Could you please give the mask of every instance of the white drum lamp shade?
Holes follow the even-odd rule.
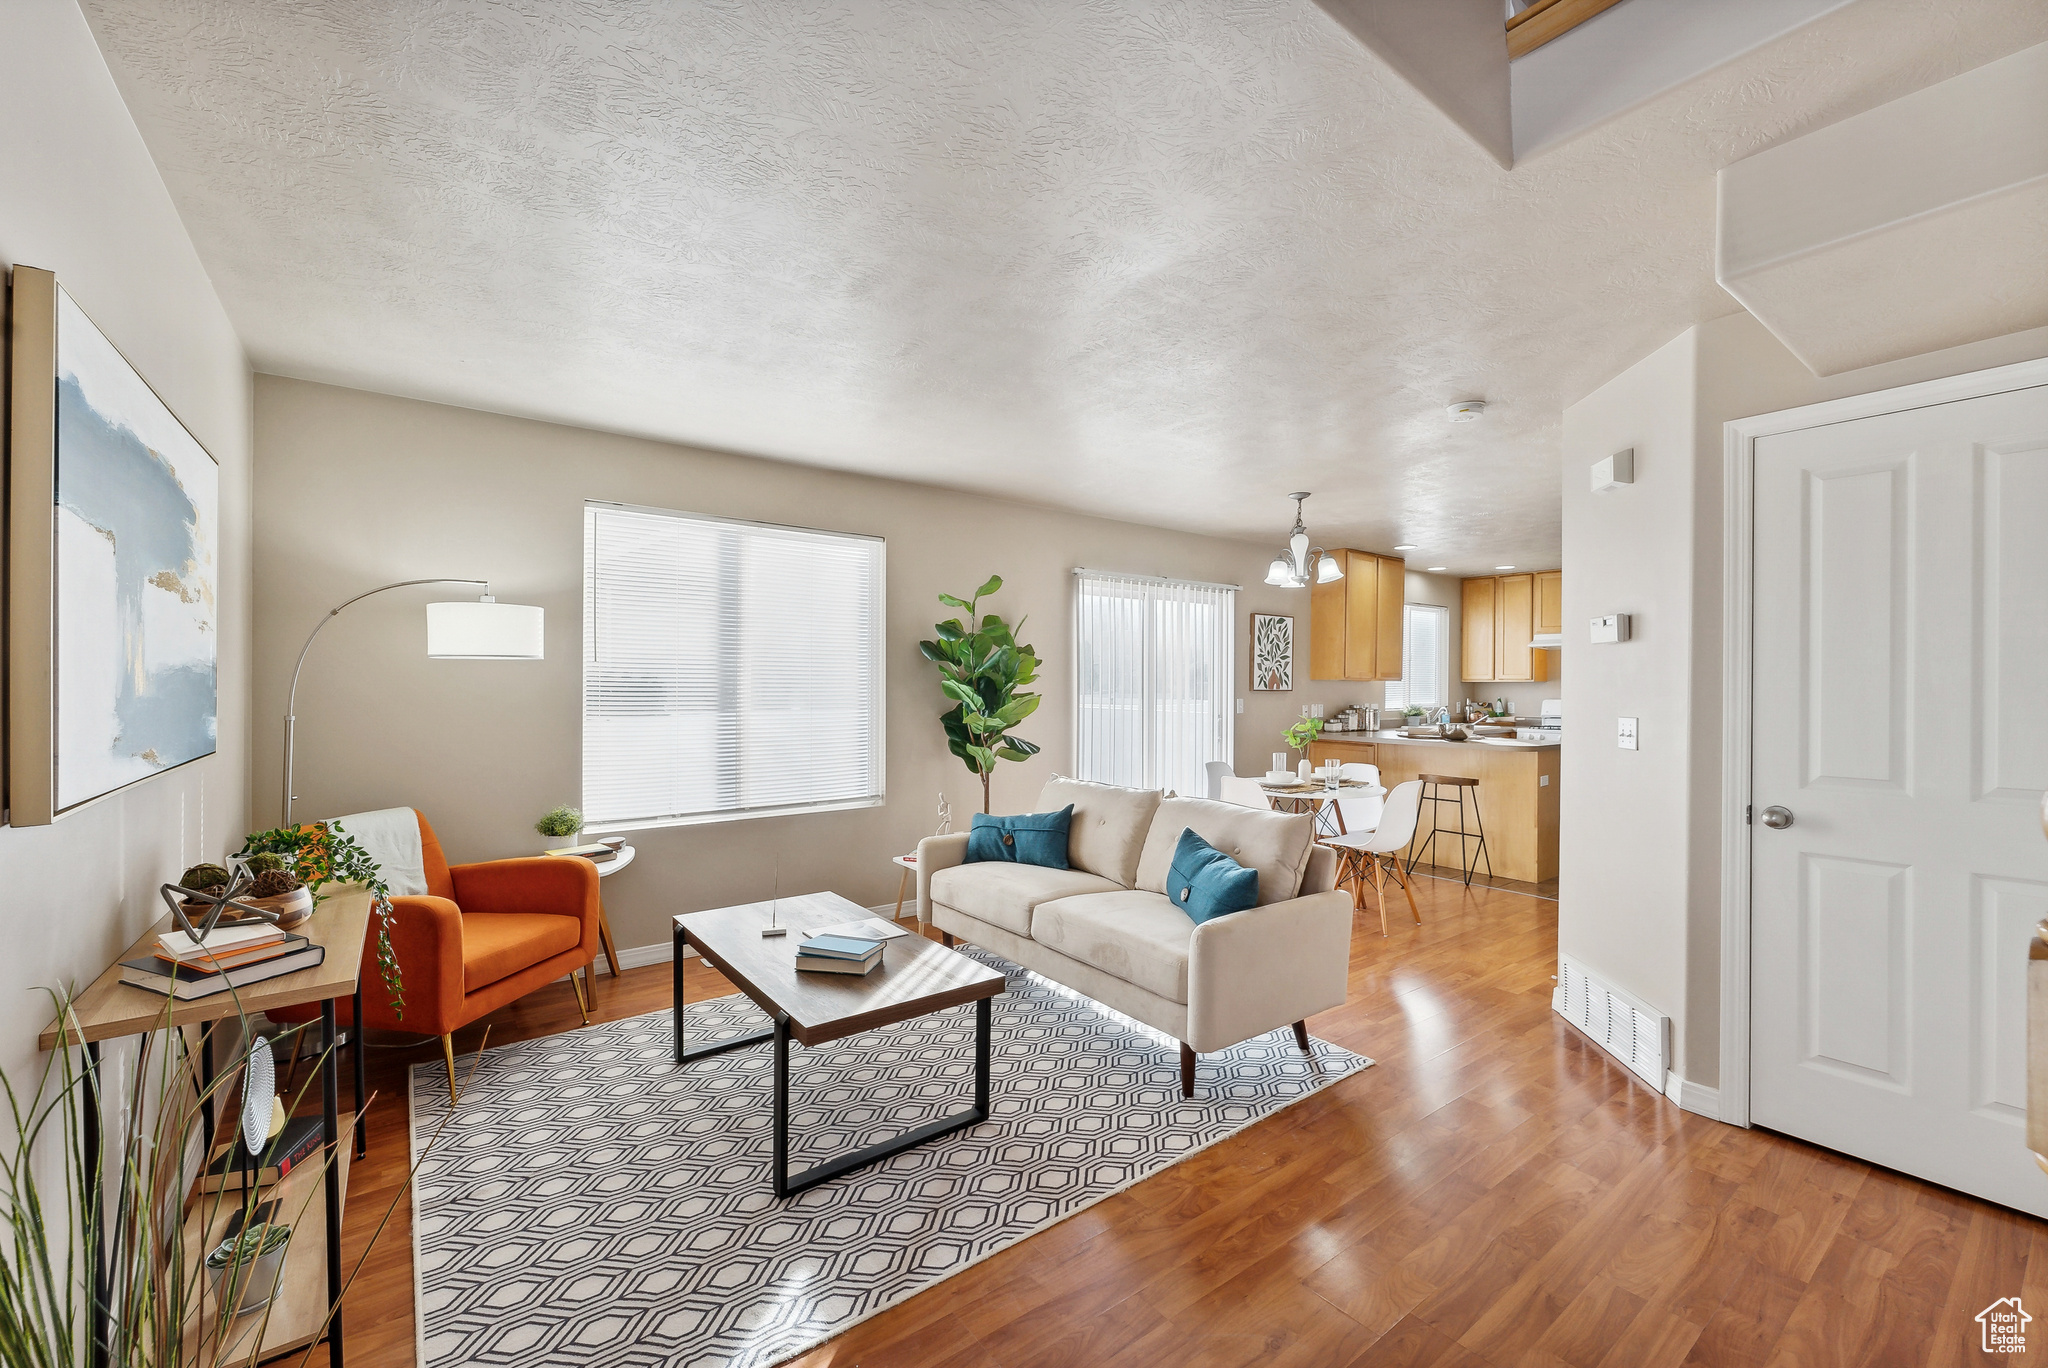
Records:
[[[544,611],[540,606],[503,604],[489,600],[427,603],[427,655],[439,659],[544,659]]]

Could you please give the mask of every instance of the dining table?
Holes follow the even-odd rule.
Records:
[[[1321,773],[1314,773],[1306,782],[1292,777],[1285,781],[1262,779],[1258,781],[1272,806],[1279,811],[1313,813],[1318,840],[1347,834],[1339,799],[1385,798],[1387,791],[1382,785],[1355,780],[1342,780],[1335,789],[1330,788]]]

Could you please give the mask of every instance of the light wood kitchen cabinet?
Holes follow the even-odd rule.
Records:
[[[1537,629],[1538,594],[1535,574],[1513,574],[1464,580],[1462,584],[1462,680],[1469,682],[1536,682],[1548,679],[1548,654],[1529,644]]]
[[[1541,572],[1535,576],[1536,598],[1536,615],[1535,630],[1537,634],[1562,634],[1562,576],[1561,571]]]
[[[1496,582],[1492,577],[1469,578],[1462,581],[1461,621],[1462,625],[1462,678],[1467,681],[1492,681],[1495,676],[1495,616]]]
[[[1314,585],[1311,590],[1310,677],[1317,680],[1384,680],[1401,678],[1404,622],[1405,560],[1350,549],[1325,553],[1340,558],[1346,572],[1342,579]]]

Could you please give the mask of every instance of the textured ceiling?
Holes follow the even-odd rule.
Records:
[[[1278,538],[1303,487],[1317,540],[1377,547],[1416,541],[1416,562],[1463,569],[1556,561],[1561,407],[1686,327],[1735,309],[1713,282],[1714,172],[1728,162],[2048,37],[2041,0],[1862,0],[1507,172],[1307,0],[834,3],[787,0],[84,0],[86,11],[255,364],[268,372],[1000,494],[1193,530]],[[1447,426],[1443,405],[1477,395],[1493,404],[1481,423]]]

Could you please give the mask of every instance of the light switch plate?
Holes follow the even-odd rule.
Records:
[[[1638,719],[1633,717],[1618,717],[1617,742],[1620,749],[1638,750]]]
[[[1539,787],[1544,787],[1549,785],[1550,780],[1550,776],[1542,774],[1539,778]]]
[[[1241,716],[1245,711],[1245,700],[1242,698],[1236,698],[1236,713]]]

